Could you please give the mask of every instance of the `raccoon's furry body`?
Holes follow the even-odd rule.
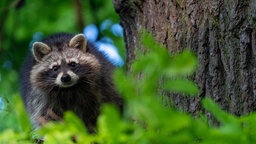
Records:
[[[84,122],[88,129],[92,132],[96,124],[97,117],[99,114],[99,109],[102,103],[109,102],[114,104],[121,108],[123,102],[116,91],[112,82],[112,76],[113,66],[101,53],[97,51],[93,45],[86,40],[82,34],[74,35],[64,33],[60,33],[49,37],[41,42],[35,42],[33,45],[32,52],[25,61],[21,75],[21,93],[32,122],[37,127],[51,120],[58,120],[62,118],[65,111],[72,111]]]

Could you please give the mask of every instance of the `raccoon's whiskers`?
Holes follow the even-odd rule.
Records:
[[[82,83],[83,85],[87,84],[91,85],[95,85],[93,81],[91,80],[89,80],[85,78],[84,78],[80,81],[84,82]]]

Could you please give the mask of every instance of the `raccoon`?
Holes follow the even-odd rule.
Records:
[[[93,44],[87,41],[83,34],[74,35],[66,33],[59,33],[51,36],[40,42],[33,42],[32,51],[25,61],[21,74],[21,93],[27,110],[30,116],[32,124],[36,128],[50,121],[57,121],[62,119],[65,111],[73,111],[84,123],[90,132],[94,132],[100,107],[103,103],[111,103],[119,107],[122,112],[123,100],[118,94],[112,81],[112,74],[114,67],[104,56],[104,55],[97,50]]]

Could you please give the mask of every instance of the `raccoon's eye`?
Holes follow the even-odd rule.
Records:
[[[53,66],[52,69],[53,71],[57,71],[59,68],[59,66]]]
[[[77,63],[75,62],[71,62],[68,64],[70,67],[74,67],[73,68],[77,66]]]

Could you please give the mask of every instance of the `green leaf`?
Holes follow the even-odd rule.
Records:
[[[223,124],[233,124],[237,125],[238,123],[238,121],[236,117],[232,115],[227,113],[220,109],[220,108],[214,101],[209,98],[205,98],[204,100],[203,98],[203,105],[205,109],[212,113],[217,120]]]
[[[101,141],[101,143],[111,143],[109,144],[116,143],[125,143],[127,140],[127,136],[129,136],[125,133],[124,133],[129,127],[121,118],[118,111],[117,112],[117,108],[111,105],[104,105],[102,109],[102,112],[98,119],[98,129],[99,141]]]
[[[69,112],[65,112],[64,117],[66,123],[70,124],[70,129],[71,129],[75,132],[79,132],[86,133],[87,131],[84,124],[81,120],[81,119],[78,118],[77,115],[76,116],[73,112],[67,111]]]
[[[14,111],[19,122],[21,127],[24,132],[30,132],[31,130],[31,124],[28,116],[22,101],[20,96],[17,93],[14,97],[14,103],[13,108],[14,106]]]
[[[186,76],[190,75],[194,73],[197,67],[197,59],[195,55],[190,51],[188,50],[184,50],[183,52],[174,56],[173,57],[170,61],[170,63],[166,69],[165,74],[170,77],[181,76]]]
[[[16,132],[11,129],[8,129],[6,130],[1,133],[0,134],[0,143],[3,144],[26,144],[33,143],[30,141],[32,140],[28,138],[28,134],[24,132]]]
[[[199,90],[196,84],[193,82],[189,80],[185,79],[180,79],[180,78],[178,79],[170,80],[164,83],[164,88],[167,90],[169,90],[173,92],[182,93],[188,94],[192,96],[192,95],[194,96],[198,95],[199,91]]]
[[[126,99],[129,99],[136,96],[136,89],[135,84],[136,86],[135,78],[130,75],[126,75],[124,71],[122,69],[118,69],[114,71],[115,78],[115,82],[120,94]]]
[[[143,47],[144,45],[147,49],[145,50],[148,50],[153,53],[159,55],[166,55],[167,57],[168,53],[167,48],[162,45],[163,44],[158,43],[155,39],[150,33],[145,30],[142,30],[141,33],[142,40],[141,40]]]

